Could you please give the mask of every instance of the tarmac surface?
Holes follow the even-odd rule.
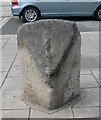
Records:
[[[80,32],[86,32],[95,31],[99,31],[100,29],[100,22],[96,21],[97,20],[92,20],[92,18],[86,17],[81,17],[83,18],[77,17],[74,17],[70,18],[66,19],[68,18],[62,19],[64,20],[71,20],[75,22],[76,22]],[[10,34],[16,34],[19,27],[23,24],[24,24],[22,20],[17,17],[12,17],[2,28],[2,33],[3,35]]]

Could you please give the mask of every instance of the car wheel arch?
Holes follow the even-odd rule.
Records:
[[[41,18],[41,12],[37,7],[32,5],[27,5],[29,6],[25,6],[21,11],[19,16],[22,16],[24,10],[30,7],[32,7],[38,10]]]
[[[96,14],[96,12],[100,7],[101,9],[101,5],[99,5],[95,10],[93,14],[94,18]]]

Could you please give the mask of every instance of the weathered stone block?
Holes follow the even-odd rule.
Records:
[[[23,25],[18,31],[18,45],[21,62],[21,69],[23,84],[23,100],[28,104],[30,104],[30,106],[40,106],[46,108],[50,110],[57,108],[65,104],[66,103],[75,96],[79,94],[79,90],[80,82],[79,80],[80,76],[80,53],[81,39],[80,34],[75,23],[73,22],[62,20],[53,20],[49,19],[51,20],[42,20],[32,23],[28,23]]]

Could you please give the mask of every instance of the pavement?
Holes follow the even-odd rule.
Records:
[[[2,78],[0,82],[0,90],[1,88],[0,95],[0,116],[2,116],[2,118],[26,118],[26,120],[31,120],[31,118],[66,118],[70,119],[81,118],[95,118],[99,117],[101,112],[100,110],[101,106],[100,101],[100,95],[99,93],[101,89],[101,82],[99,79],[99,39],[100,41],[99,34],[99,30],[98,28],[94,30],[86,29],[84,31],[80,28],[83,28],[80,24],[82,23],[82,24],[85,28],[89,28],[90,21],[85,24],[82,22],[76,22],[78,25],[81,35],[82,39],[81,40],[81,63],[80,84],[80,95],[67,105],[64,106],[64,107],[57,110],[53,113],[49,114],[45,112],[33,109],[29,107],[20,99],[22,91],[22,83],[20,69],[20,62],[18,50],[17,45],[17,37],[16,32],[18,28],[19,27],[12,28],[12,26],[10,25],[10,21],[14,21],[14,19],[19,22],[19,20],[14,18],[8,17],[4,17],[4,19],[1,19],[2,24],[1,26],[2,30],[2,34],[0,36],[0,55],[3,57],[0,57],[0,78]],[[11,32],[10,31],[11,29],[15,31]],[[19,26],[22,24],[20,22]],[[91,22],[95,23],[95,21]],[[8,26],[10,26],[8,30]],[[97,21],[96,23],[99,24]]]

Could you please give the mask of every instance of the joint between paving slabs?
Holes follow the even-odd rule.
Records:
[[[7,41],[2,47],[2,50],[4,48],[10,39],[8,40]]]
[[[18,52],[15,56],[15,57],[7,73],[0,87],[0,90],[2,88],[3,84],[4,84],[7,77],[10,71],[15,60],[18,54]]]
[[[91,72],[92,74],[99,86],[100,89],[101,87],[101,86],[99,82],[100,82],[100,79],[98,83],[98,81],[94,74],[93,73],[91,69]],[[98,77],[98,79],[99,79],[99,78]]]
[[[30,106],[29,109],[28,120],[30,120],[31,110]]]

